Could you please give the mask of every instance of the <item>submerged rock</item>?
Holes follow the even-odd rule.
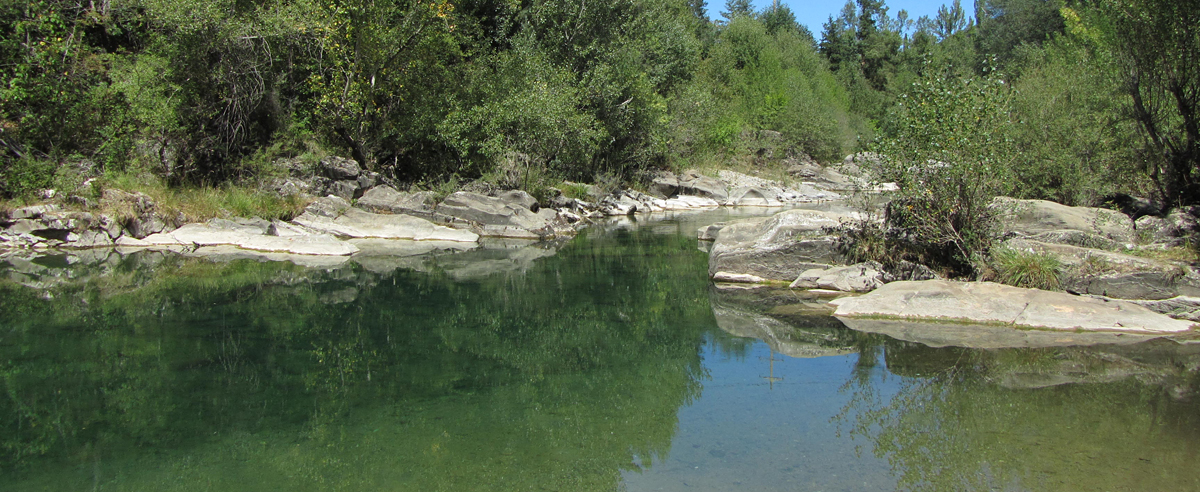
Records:
[[[990,282],[955,282],[940,280],[910,281],[890,283],[864,296],[838,299],[832,302],[837,308],[835,316],[847,318],[886,317],[916,320],[946,320],[979,323],[995,323],[1020,327],[1059,330],[1115,331],[1145,333],[1176,333],[1190,330],[1193,323],[1173,319],[1132,303],[1120,301],[1110,301],[1061,293],[1014,287]]]

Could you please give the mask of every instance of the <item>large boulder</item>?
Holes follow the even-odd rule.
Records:
[[[505,202],[514,205],[527,209],[535,213],[539,211],[540,207],[537,199],[527,192],[522,190],[508,190],[497,193],[496,197]]]
[[[306,208],[305,212],[291,222],[314,231],[342,237],[474,242],[480,237],[471,231],[455,229],[435,224],[427,220],[407,215],[377,214],[350,207],[349,203],[337,197],[330,196],[318,200]]]
[[[1190,330],[1193,323],[1173,319],[1132,303],[1077,296],[1064,293],[1020,288],[989,282],[957,282],[941,280],[893,282],[860,297],[841,298],[831,302],[838,307],[834,316],[850,318],[879,317],[934,321],[940,320],[1007,325],[1017,327],[1059,330],[1112,331],[1150,333],[1176,333]]]
[[[716,277],[718,273],[751,275],[765,279],[790,282],[796,279],[804,271],[815,268],[827,268],[841,262],[842,256],[838,249],[838,236],[832,232],[844,222],[852,220],[851,216],[830,212],[807,210],[788,210],[767,218],[748,219],[730,223],[720,230],[710,252],[709,263],[709,274]]]
[[[651,182],[648,190],[650,194],[660,198],[669,198],[677,194],[679,190],[680,184],[679,177],[668,171],[660,171],[655,176]]]
[[[481,235],[503,237],[545,237],[553,235],[553,217],[536,213],[520,204],[511,203],[502,199],[475,193],[459,191],[449,196],[435,209],[437,213],[463,220],[473,224]]]
[[[720,180],[711,177],[705,176],[694,170],[688,170],[678,177],[679,184],[678,193],[702,197],[711,198],[719,202],[725,202],[728,198],[728,185]]]
[[[1054,256],[1064,268],[1062,283],[1063,289],[1080,294],[1090,294],[1123,299],[1164,299],[1180,296],[1200,296],[1200,277],[1189,266],[1103,250],[1015,238],[1004,242],[1003,247],[1023,252]]]
[[[323,158],[319,163],[318,168],[323,176],[335,181],[348,180],[355,180],[362,174],[362,170],[358,162],[352,159],[334,156]]]
[[[1129,217],[1119,211],[1090,207],[1072,207],[1044,200],[1021,200],[1005,197],[996,197],[991,206],[999,212],[1001,232],[1007,236],[1026,237],[1039,241],[1087,247],[1111,247],[1134,243],[1134,223]]]

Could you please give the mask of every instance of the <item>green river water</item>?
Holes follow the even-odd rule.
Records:
[[[1131,490],[1200,491],[1200,348],[1163,339],[1135,345],[981,350],[935,347],[852,331],[818,310],[803,291],[714,287],[706,277],[707,256],[696,247],[695,227],[718,216],[692,216],[617,227],[597,227],[564,244],[351,262],[319,268],[253,260],[219,261],[152,252],[84,259],[66,254],[0,260],[0,491],[588,491]]]

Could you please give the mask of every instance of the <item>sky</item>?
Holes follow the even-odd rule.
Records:
[[[820,37],[824,24],[830,16],[836,17],[845,4],[847,0],[779,0],[781,4],[786,5],[792,10],[800,24],[807,26],[814,36]],[[886,0],[885,4],[888,8],[888,15],[894,18],[897,12],[905,9],[909,14],[909,18],[914,20],[922,16],[934,17],[937,11],[943,4],[952,3],[953,0]],[[720,12],[724,10],[725,0],[708,0],[709,18],[720,18]],[[759,10],[770,5],[773,0],[752,0],[753,5]],[[973,14],[974,4],[973,0],[962,0],[962,4],[968,15]]]

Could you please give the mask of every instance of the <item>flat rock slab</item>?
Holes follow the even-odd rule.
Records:
[[[1191,330],[1192,322],[1173,319],[1132,303],[1121,301],[1111,301],[1062,293],[1020,288],[989,282],[956,282],[940,280],[893,282],[863,296],[838,299],[832,302],[837,308],[835,316],[848,318],[879,317],[934,321],[941,320],[975,323],[993,323],[1018,327],[1061,330],[1111,331],[1143,333],[1176,333]]]
[[[227,245],[249,250],[307,255],[325,255],[336,256],[349,255],[357,252],[358,248],[327,234],[282,237],[251,233],[245,230],[220,228],[201,223],[192,223],[170,232],[153,234],[141,240],[118,241],[119,246],[165,247],[169,249],[184,247],[199,247]]]
[[[307,211],[294,219],[294,223],[316,231],[342,237],[396,239],[471,242],[476,242],[479,236],[473,232],[441,226],[424,219],[407,215],[377,214],[353,208],[344,208],[335,216]]]

